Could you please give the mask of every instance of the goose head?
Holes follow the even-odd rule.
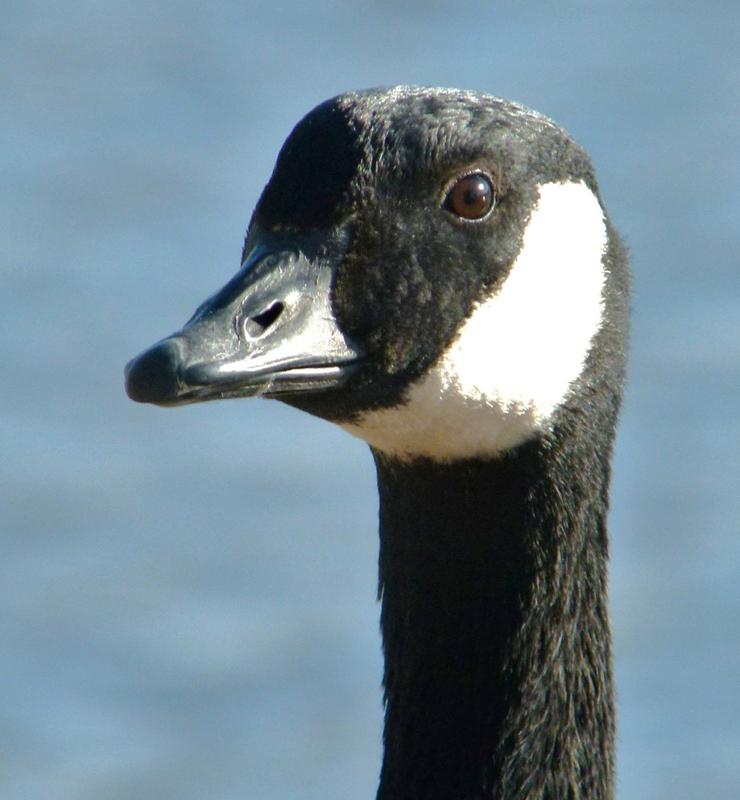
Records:
[[[286,141],[249,224],[239,271],[222,289],[201,305],[183,328],[135,358],[126,368],[126,389],[132,400],[168,405],[256,395],[278,399],[336,423],[380,451],[401,459],[424,457],[442,460],[496,455],[552,427],[562,409],[581,404],[617,362],[619,326],[612,323],[623,311],[624,280],[589,158],[567,133],[547,118],[517,104],[466,91],[399,87],[344,94],[321,104],[300,121]]]

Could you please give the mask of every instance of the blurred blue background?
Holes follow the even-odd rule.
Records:
[[[735,2],[467,2],[144,2],[140,0],[64,3],[7,0],[0,28],[0,328],[1,377],[0,794],[5,800],[313,798],[373,798],[380,758],[381,664],[375,601],[376,492],[367,448],[331,427],[271,401],[233,402],[168,411],[134,405],[123,396],[122,367],[131,356],[181,325],[199,303],[237,270],[244,229],[282,141],[296,121],[318,102],[347,88],[404,83],[468,87],[519,100],[557,119],[591,152],[612,218],[632,248],[635,283],[633,341],[629,387],[618,442],[613,491],[611,588],[619,710],[619,798],[730,800],[740,796],[740,494],[738,484],[740,323],[737,255],[740,229],[740,5]]]

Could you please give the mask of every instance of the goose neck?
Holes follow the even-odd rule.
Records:
[[[606,600],[606,460],[590,458],[585,479],[577,456],[553,452],[552,443],[534,442],[500,458],[443,464],[427,461],[401,463],[376,454],[380,495],[380,570],[381,622],[385,659],[384,683],[386,714],[379,800],[446,800],[535,798],[610,799],[613,756],[613,700],[610,673],[610,642]]]

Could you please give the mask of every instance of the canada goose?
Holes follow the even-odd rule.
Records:
[[[592,166],[585,152],[554,122],[515,103],[468,91],[399,87],[344,94],[320,105],[299,122],[285,143],[249,226],[239,273],[199,308],[184,328],[137,357],[127,367],[126,389],[131,399],[165,405],[256,395],[275,398],[334,422],[370,444],[376,462],[380,500],[380,585],[385,701],[384,757],[377,796],[382,800],[601,799],[613,797],[614,716],[607,603],[607,515],[610,460],[624,372],[628,295],[628,260],[602,206]]]

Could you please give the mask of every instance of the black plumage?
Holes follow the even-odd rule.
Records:
[[[624,372],[628,293],[627,258],[607,219],[601,318],[581,371],[550,417],[512,447],[499,452],[476,452],[467,457],[374,451],[380,497],[380,573],[386,718],[379,800],[514,800],[607,800],[613,793],[614,717],[606,578],[609,467]],[[597,183],[588,156],[561,128],[542,116],[511,103],[466,91],[402,88],[349,93],[322,104],[297,125],[286,142],[255,211],[245,243],[242,270],[226,288],[201,307],[185,328],[138,357],[127,367],[127,388],[133,399],[164,404],[263,394],[339,423],[360,425],[368,412],[406,407],[411,388],[434,369],[480,301],[500,291],[516,261],[543,185],[580,181],[598,198]],[[483,174],[495,193],[494,211],[477,225],[450,213],[444,192],[460,175]]]

